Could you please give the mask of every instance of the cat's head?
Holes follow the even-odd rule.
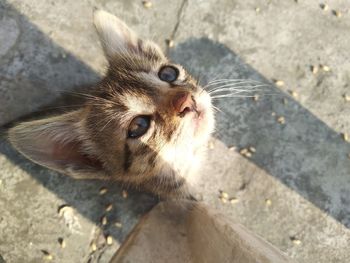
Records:
[[[213,112],[210,97],[182,67],[169,61],[155,43],[139,39],[134,32],[116,17],[103,11],[94,11],[94,23],[109,64],[108,72],[102,81],[91,89],[91,93],[85,95],[87,101],[80,109],[57,116],[19,124],[9,131],[10,141],[21,153],[36,163],[76,178],[110,178],[163,195],[187,195],[187,182],[191,182],[214,124]]]

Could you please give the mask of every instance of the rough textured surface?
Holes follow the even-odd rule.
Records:
[[[6,144],[1,142],[0,148],[1,154],[0,160],[1,164],[0,205],[1,209],[0,222],[0,251],[6,262],[45,262],[45,254],[43,250],[49,252],[57,262],[89,262],[95,262],[101,256],[100,262],[108,262],[111,257],[142,214],[150,209],[156,203],[153,198],[140,194],[129,194],[128,198],[123,198],[121,189],[114,184],[93,181],[87,182],[74,180],[44,169],[21,158]],[[106,246],[105,238],[109,235],[115,240],[111,246]],[[102,187],[107,187],[108,192],[102,196],[99,192]],[[61,248],[58,239],[63,237],[66,248]],[[107,213],[106,208],[110,203],[114,207]],[[93,243],[99,248],[96,252],[92,251]],[[101,219],[106,215],[107,221],[104,226]]]
[[[4,124],[50,103],[61,93],[97,80],[103,71],[105,62],[91,23],[91,10],[95,5],[121,17],[143,36],[152,38],[164,47],[165,38],[174,37],[175,47],[170,50],[171,57],[199,76],[204,84],[212,78],[249,78],[270,84],[256,102],[250,98],[228,98],[215,101],[221,111],[217,115],[218,124],[215,137],[219,140],[210,145],[209,158],[203,169],[203,199],[277,246],[299,262],[348,262],[350,258],[350,160],[347,156],[350,152],[350,144],[342,139],[341,132],[350,133],[350,102],[344,101],[343,94],[350,94],[350,66],[348,58],[349,29],[350,25],[349,2],[338,0],[331,1],[328,11],[321,10],[319,1],[219,1],[154,1],[151,9],[145,9],[140,1],[25,1],[0,1],[0,124]],[[98,255],[103,254],[99,262],[106,262],[137,220],[140,214],[150,208],[155,201],[147,196],[132,193],[128,199],[121,198],[121,189],[111,185],[109,193],[104,196],[98,194],[101,182],[78,182],[41,168],[20,157],[6,142],[2,141],[0,147],[0,253],[5,262],[41,262],[45,256],[41,249],[52,253],[55,262],[88,262],[89,255],[96,263]],[[115,241],[113,246],[105,248],[103,235],[98,231],[105,204],[115,203],[103,234],[111,234]],[[66,203],[74,208],[74,215],[60,217],[56,210]],[[237,151],[247,146],[254,146],[257,152],[250,158],[244,158]],[[232,203],[218,198],[220,189],[236,198]],[[331,71],[318,70],[314,75],[310,69],[310,65],[327,65]],[[274,87],[272,79],[284,80],[285,86]],[[62,236],[66,241],[66,248],[61,249],[57,241]],[[101,249],[90,254],[93,239]],[[342,17],[335,16],[331,10],[340,10]],[[286,123],[281,124],[276,120],[283,115]],[[290,91],[297,91],[298,97],[289,96]],[[122,228],[114,225],[115,221],[122,221]],[[236,146],[235,152],[226,147]]]

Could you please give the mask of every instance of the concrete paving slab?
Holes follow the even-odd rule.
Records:
[[[327,11],[322,10],[317,1],[209,1],[154,1],[151,9],[145,9],[140,1],[77,1],[0,1],[0,40],[6,39],[6,45],[0,46],[0,123],[4,124],[50,103],[61,93],[97,80],[102,72],[105,63],[91,23],[91,10],[95,6],[105,9],[121,17],[144,37],[152,37],[165,48],[164,40],[173,36],[175,47],[168,51],[174,60],[183,64],[204,83],[217,78],[236,78],[252,79],[268,84],[259,100],[231,98],[214,102],[218,108],[216,138],[210,146],[208,159],[203,168],[202,196],[205,201],[260,235],[284,251],[299,262],[348,262],[350,241],[350,160],[347,156],[350,152],[350,145],[342,139],[341,132],[350,132],[350,104],[344,100],[343,94],[350,93],[350,66],[347,58],[349,38],[347,33],[350,23],[349,7],[345,1],[332,1]],[[97,194],[104,183],[75,181],[32,164],[18,155],[5,141],[1,141],[0,150],[1,183],[0,188],[0,253],[6,262],[41,262],[45,256],[41,250],[48,250],[57,262],[104,262],[108,260],[142,213],[151,207],[157,200],[145,195],[133,193],[123,200],[119,186],[109,186],[110,190],[104,197]],[[108,224],[102,227],[100,221],[106,205],[112,202],[116,208],[108,216]],[[242,149],[250,146],[256,149],[251,158],[245,158],[238,153]],[[74,208],[65,216],[59,217],[57,209],[65,204]],[[104,234],[113,235],[114,246],[105,247]],[[226,202],[219,198],[219,190],[226,191],[233,200]],[[56,240],[62,236],[68,245],[62,250]],[[284,80],[285,85],[280,87],[274,85],[272,79]],[[90,253],[93,240],[97,243],[98,252]],[[331,10],[340,10],[343,15],[337,18]],[[314,75],[309,68],[318,65],[318,72]],[[330,70],[321,69],[320,64],[329,66]],[[298,96],[289,96],[291,91],[297,92]],[[278,123],[282,115],[286,123]]]

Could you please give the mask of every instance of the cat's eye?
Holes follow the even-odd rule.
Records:
[[[128,137],[131,138],[138,138],[145,134],[148,130],[150,126],[151,122],[151,116],[141,115],[136,117],[131,121],[131,122],[128,129]]]
[[[178,79],[179,71],[176,67],[172,66],[164,66],[159,70],[158,74],[159,78],[163,81],[170,83]]]

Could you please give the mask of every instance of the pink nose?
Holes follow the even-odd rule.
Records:
[[[172,102],[174,107],[175,112],[178,114],[184,114],[193,110],[194,108],[194,102],[192,99],[190,94],[188,93],[178,93],[180,94],[175,95]]]

